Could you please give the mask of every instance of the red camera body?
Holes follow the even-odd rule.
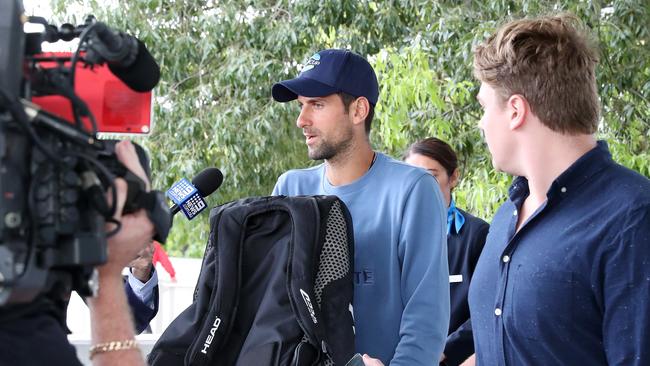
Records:
[[[98,132],[111,133],[144,134],[150,133],[152,125],[152,91],[141,93],[132,90],[111,73],[107,65],[95,65],[91,68],[79,62],[75,71],[75,92],[88,106],[95,118]],[[46,111],[72,122],[74,120],[70,101],[58,95],[32,97],[32,102],[38,105]],[[39,53],[34,59],[67,59],[64,65],[69,67],[72,54],[68,52]],[[43,68],[52,68],[57,66],[57,61],[40,61],[39,65]],[[90,124],[89,120],[83,120],[87,127],[90,131]]]

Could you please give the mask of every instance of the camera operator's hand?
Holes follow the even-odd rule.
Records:
[[[127,194],[127,183],[119,177],[115,182],[117,197],[115,219],[121,223],[120,230],[108,239],[108,259],[106,263],[98,267],[99,281],[99,291],[98,296],[88,300],[91,311],[92,339],[94,353],[92,360],[94,365],[144,365],[144,360],[135,340],[134,326],[124,290],[121,272],[153,238],[154,228],[146,213],[143,209],[124,215],[122,213]],[[121,141],[116,146],[116,154],[119,160],[130,170],[144,181],[149,190],[149,182],[139,161],[133,145],[128,141]],[[113,230],[116,224],[108,224],[107,230]]]
[[[119,276],[123,268],[136,258],[140,252],[151,240],[154,234],[154,228],[145,211],[141,209],[137,211],[123,216],[122,212],[127,194],[127,184],[122,178],[116,178],[115,183],[117,191],[117,198],[116,211],[114,218],[121,223],[121,227],[119,231],[108,239],[108,261],[103,265],[99,267],[100,274],[109,272],[112,275]],[[137,154],[133,145],[128,141],[122,141],[116,144],[115,151],[118,158],[127,168],[145,182],[148,191],[150,185],[144,170],[140,164]],[[114,229],[114,225],[110,224],[109,230]]]
[[[115,147],[115,153],[117,156],[119,161],[129,170],[145,182],[146,186],[146,191],[150,191],[150,183],[148,179],[144,169],[141,164],[134,146],[130,141],[126,140],[117,143]]]

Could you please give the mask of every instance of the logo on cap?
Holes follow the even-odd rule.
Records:
[[[304,67],[302,68],[301,73],[303,73],[312,69],[316,66],[320,64],[320,56],[317,52],[315,54],[311,56]]]

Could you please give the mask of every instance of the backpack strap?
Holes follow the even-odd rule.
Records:
[[[216,322],[216,318],[206,320],[214,298],[214,290],[217,285],[218,264],[219,258],[215,242],[216,228],[223,212],[222,208],[214,208],[210,214],[211,230],[206,247],[199,277],[195,289],[193,303],[171,322],[157,341],[147,359],[149,365],[156,366],[171,366],[187,364],[187,360],[194,350],[200,352],[199,346],[204,344],[199,341],[205,341],[206,337],[197,338],[197,334],[207,328],[208,334]],[[210,322],[210,327],[206,326],[206,322]]]
[[[310,199],[316,206],[314,212],[318,215],[310,226],[317,229],[316,239],[295,237],[296,242],[291,261],[295,268],[300,268],[306,263],[310,263],[307,273],[309,277],[297,279],[294,273],[288,271],[290,284],[289,288],[294,290],[289,298],[299,303],[295,296],[297,286],[305,286],[297,289],[305,303],[311,302],[312,312],[309,305],[297,308],[296,314],[303,312],[298,318],[303,318],[301,324],[306,326],[305,336],[316,349],[318,353],[327,356],[320,360],[319,365],[344,365],[354,354],[354,343],[353,320],[349,308],[353,297],[352,272],[354,256],[354,240],[351,217],[343,201],[333,196],[315,196]],[[304,258],[311,255],[312,262],[305,262]],[[311,317],[305,321],[305,308]],[[300,217],[305,217],[304,213],[300,213]],[[308,240],[302,243],[296,240]],[[306,340],[302,339],[301,347]],[[306,243],[315,243],[307,246]],[[308,333],[313,330],[313,335]],[[301,353],[306,353],[301,349]]]
[[[209,365],[229,335],[238,304],[241,279],[241,245],[218,245],[214,243],[225,243],[234,238],[240,238],[240,224],[233,215],[226,214],[226,210],[235,209],[231,204],[218,207],[218,212],[211,216],[211,237],[212,249],[208,247],[203,266],[210,266],[212,282],[212,289],[210,299],[203,318],[203,326],[199,329],[193,342],[186,353],[185,365]],[[207,269],[202,267],[202,273]]]
[[[294,311],[307,339],[318,352],[327,355],[326,359],[322,360],[323,364],[337,364],[344,365],[354,353],[353,321],[348,307],[352,300],[353,292],[351,274],[353,263],[353,240],[351,219],[343,202],[335,196],[314,196],[306,200],[301,197],[301,206],[292,201],[288,207],[294,220],[295,234],[292,241],[293,246],[287,274],[289,284],[288,288]]]
[[[314,283],[316,275],[315,268],[318,263],[320,250],[322,246],[320,225],[321,219],[320,211],[316,200],[311,197],[288,197],[282,203],[288,211],[293,222],[292,237],[287,272],[287,287],[292,308],[299,324],[309,341],[319,352],[327,352],[322,343],[326,336],[321,329],[320,314],[320,309],[314,289]]]
[[[323,246],[320,252],[319,264],[314,287],[319,304],[323,330],[325,337],[329,359],[337,365],[345,365],[353,357],[355,349],[354,333],[353,328],[354,322],[349,308],[352,303],[354,291],[352,277],[354,262],[354,237],[351,217],[343,201],[334,196],[320,197],[317,201],[321,208],[321,212],[326,212],[327,219],[321,223],[321,230],[324,234]]]

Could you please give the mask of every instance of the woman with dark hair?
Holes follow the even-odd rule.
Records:
[[[489,226],[486,222],[456,207],[451,193],[459,181],[458,159],[452,148],[442,140],[432,137],[414,143],[410,146],[404,156],[404,161],[409,164],[423,168],[430,172],[437,180],[448,207],[447,224],[448,255],[450,279],[451,311],[449,333],[441,360],[441,365],[459,365],[474,353],[474,349],[469,309],[467,299],[470,281],[487,235]],[[473,364],[472,360],[468,360],[468,364]]]

